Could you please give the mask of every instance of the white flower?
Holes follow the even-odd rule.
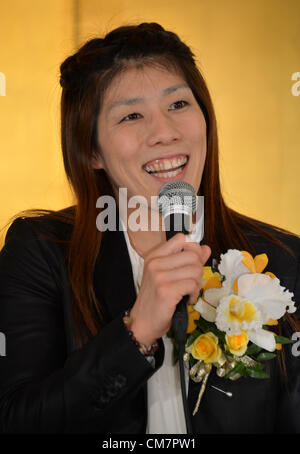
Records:
[[[195,306],[195,308],[205,320],[216,323],[217,328],[222,331],[228,336],[240,335],[242,331],[247,333],[250,340],[257,345],[269,351],[274,351],[276,345],[273,333],[262,328],[270,319],[277,320],[287,312],[292,313],[296,311],[295,304],[292,300],[293,294],[280,285],[280,281],[272,273],[262,274],[268,262],[267,254],[259,254],[253,258],[249,252],[230,249],[226,253],[221,255],[221,259],[218,269],[219,273],[224,276],[221,288],[207,288]]]
[[[242,275],[238,280],[238,295],[249,300],[254,303],[257,308],[261,311],[263,324],[267,322],[271,318],[275,320],[280,318],[287,312],[292,313],[296,311],[295,303],[291,299],[294,295],[281,286],[278,278],[272,278],[265,274],[255,274]]]
[[[226,253],[221,255],[220,264],[218,268],[219,272],[225,277],[223,284],[224,287],[230,287],[233,283],[239,276],[250,272],[248,268],[241,262],[244,258],[243,254],[241,251],[233,249],[229,249]]]
[[[218,329],[225,332],[229,336],[241,334],[241,331],[246,331],[249,329],[257,329],[262,327],[262,318],[260,310],[251,302],[246,299],[233,294],[232,294],[221,299],[220,303],[216,310],[216,325]]]
[[[238,250],[233,249],[229,249],[225,254],[221,254],[221,258],[220,263],[218,267],[218,271],[223,275],[225,279],[222,283],[222,288],[215,288],[207,289],[204,294],[205,301],[214,306],[217,307],[221,298],[230,295],[233,291],[233,284],[236,279],[243,274],[250,273],[249,268],[242,263],[244,256],[242,252]]]
[[[256,274],[245,274],[239,277],[237,282],[238,294],[234,294],[221,298],[220,302],[216,310],[216,326],[230,336],[240,334],[242,330],[247,332],[249,339],[257,345],[269,351],[273,351],[275,347],[274,335],[261,328],[270,319],[276,320],[282,317],[286,311],[291,313],[296,311],[294,303],[291,299],[294,295],[283,288],[277,278],[272,278],[268,275],[255,273]]]
[[[215,322],[216,318],[216,309],[212,306],[206,303],[203,299],[199,298],[197,302],[194,307],[194,310],[198,311],[205,320],[211,322]]]
[[[270,352],[272,352],[275,350],[276,346],[275,338],[274,333],[261,328],[261,329],[254,330],[250,330],[247,332],[249,340],[255,344],[266,350]]]

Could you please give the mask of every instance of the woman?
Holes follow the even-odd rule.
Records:
[[[254,254],[266,252],[270,260],[270,269],[295,296],[296,303],[300,296],[298,272],[300,242],[297,237],[237,213],[226,206],[221,194],[219,179],[217,129],[212,103],[205,83],[195,64],[192,52],[175,34],[154,23],[122,27],[111,32],[103,39],[92,39],[61,65],[62,100],[61,105],[62,148],[66,173],[76,196],[76,205],[60,212],[36,212],[34,217],[19,216],[10,227],[0,258],[1,330],[6,334],[7,354],[1,361],[1,382],[0,412],[2,432],[67,433],[186,433],[175,369],[170,370],[170,345],[166,337],[177,303],[188,293],[190,304],[196,301],[202,284],[203,266],[230,248],[244,249]],[[286,357],[272,363],[271,380],[238,380],[225,385],[233,394],[232,400],[209,386],[192,423],[194,433],[244,433],[300,431],[297,413],[299,401],[299,364],[288,349]],[[204,239],[199,222],[187,242],[183,234],[178,234],[166,243],[164,230],[135,231],[131,229],[104,232],[96,228],[97,200],[102,195],[111,195],[119,206],[119,188],[127,188],[127,200],[136,195],[145,197],[144,212],[150,219],[150,197],[158,195],[161,185],[173,179],[181,179],[192,185],[198,195],[203,195],[205,200]],[[297,330],[297,319],[289,314],[279,330],[287,334]],[[197,399],[200,385],[190,382],[188,399],[191,410]],[[286,370],[290,394],[280,384],[280,367]],[[218,377],[211,375],[210,382],[220,387]],[[121,214],[120,224],[127,224]]]

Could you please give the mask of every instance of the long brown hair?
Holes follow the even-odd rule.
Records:
[[[250,252],[255,253],[251,244],[241,227],[242,225],[286,249],[287,247],[263,228],[266,224],[259,225],[254,220],[231,209],[225,204],[220,187],[217,125],[212,101],[205,80],[197,68],[194,55],[186,44],[182,42],[175,33],[164,30],[158,23],[143,23],[120,27],[110,32],[103,38],[92,39],[85,44],[73,55],[67,58],[60,66],[61,73],[60,82],[62,87],[61,110],[61,139],[64,165],[68,180],[76,197],[75,205],[59,212],[34,210],[29,213],[56,218],[73,225],[72,233],[68,246],[67,267],[73,295],[73,315],[77,346],[81,346],[89,337],[97,334],[103,322],[101,315],[101,301],[97,300],[93,285],[93,273],[103,234],[95,228],[95,220],[100,211],[96,207],[96,199],[102,195],[114,196],[112,187],[104,170],[95,170],[92,166],[92,157],[101,151],[97,142],[97,118],[100,111],[104,92],[115,77],[129,66],[160,65],[172,70],[178,71],[184,76],[205,116],[207,128],[207,155],[199,193],[205,197],[205,243],[211,246],[215,258],[229,248],[246,249]],[[293,316],[287,316],[292,323],[297,323]]]

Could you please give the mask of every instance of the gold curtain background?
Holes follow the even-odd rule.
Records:
[[[111,0],[107,2],[100,0],[0,0],[0,146],[1,154],[0,229],[16,212],[30,208],[43,208],[60,209],[73,203],[73,197],[64,173],[59,139],[59,64],[86,40],[103,34],[120,25],[143,22],[154,21],[175,32],[192,48],[211,92],[216,112],[219,130],[221,177],[225,199],[229,205],[243,213],[288,229],[300,234],[300,212],[299,207],[300,181],[300,0],[165,0]],[[4,230],[1,237],[2,246]]]

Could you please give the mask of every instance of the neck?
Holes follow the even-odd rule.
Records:
[[[153,214],[151,215],[151,210],[147,210],[147,213],[143,212],[143,216],[139,218],[144,220],[136,224],[144,227],[143,231],[140,227],[138,230],[130,228],[133,227],[132,223],[130,219],[130,213],[134,211],[128,210],[128,216],[126,221],[122,218],[123,222],[126,227],[128,236],[132,247],[143,259],[145,255],[152,249],[162,243],[166,242],[166,232],[162,229],[163,223],[162,215],[158,214],[158,223],[153,222]],[[194,225],[196,221],[196,215],[193,215],[192,221]],[[148,220],[148,223],[145,221]]]
[[[156,212],[156,223],[153,219],[153,213],[151,214],[151,210],[141,209],[139,211],[139,216],[131,216],[135,210],[129,208],[127,218],[122,217],[123,224],[126,228],[129,239],[132,246],[139,255],[144,258],[145,255],[153,248],[166,241],[166,234],[162,227],[163,223],[162,216]]]

